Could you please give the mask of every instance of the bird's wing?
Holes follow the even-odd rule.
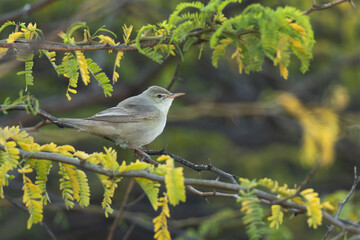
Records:
[[[145,105],[141,105],[135,104],[136,105],[129,104],[113,107],[98,113],[91,117],[85,119],[88,120],[99,121],[111,122],[115,123],[134,122],[149,120],[153,120],[159,118],[160,112],[156,107],[149,105],[143,106]]]

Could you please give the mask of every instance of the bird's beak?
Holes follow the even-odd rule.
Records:
[[[172,93],[172,94],[166,97],[167,98],[174,98],[185,95],[185,93]]]

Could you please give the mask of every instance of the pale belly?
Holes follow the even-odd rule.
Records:
[[[114,137],[115,142],[122,147],[127,147],[127,145],[132,145],[129,147],[140,147],[146,145],[150,143],[163,132],[166,124],[166,118],[162,118],[159,122],[152,122],[138,123],[140,122],[135,123],[131,123],[121,124],[118,129],[122,129],[119,131],[115,131],[118,133]]]

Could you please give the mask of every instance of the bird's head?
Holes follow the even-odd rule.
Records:
[[[155,105],[155,106],[166,113],[167,113],[170,107],[172,102],[175,98],[186,94],[184,93],[172,93],[165,89],[161,87],[157,86],[152,86],[142,93]]]

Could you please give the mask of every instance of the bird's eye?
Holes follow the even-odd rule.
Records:
[[[162,96],[163,95],[159,94],[158,93],[157,98],[161,99],[159,98],[162,98]]]

